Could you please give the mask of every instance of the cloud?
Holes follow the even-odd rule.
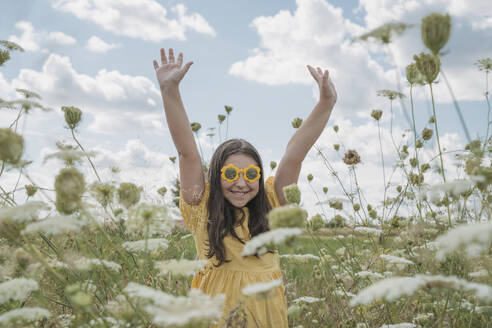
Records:
[[[33,25],[27,21],[20,21],[15,24],[15,28],[21,32],[21,36],[15,35],[9,36],[8,40],[17,43],[27,51],[37,52],[38,51],[49,52],[50,49],[59,45],[71,45],[77,43],[75,38],[60,31],[54,31],[50,32],[44,31],[35,31]]]
[[[11,81],[12,88],[25,88],[38,93],[43,97],[43,103],[53,108],[59,108],[63,106],[75,106],[79,108],[86,114],[90,114],[94,121],[89,128],[92,132],[113,133],[155,129],[161,129],[161,112],[155,113],[155,107],[160,98],[160,93],[155,86],[154,82],[143,76],[132,76],[123,74],[116,70],[110,71],[102,68],[94,77],[76,71],[69,58],[55,54],[50,54],[44,63],[40,71],[29,69],[21,69],[17,77]],[[111,123],[114,123],[114,129],[111,128]]]
[[[96,36],[91,36],[87,42],[86,47],[89,51],[95,52],[104,53],[110,50],[121,46],[122,45],[118,44],[107,43],[101,39]]]
[[[216,36],[216,32],[202,16],[196,13],[190,14],[186,13],[187,9],[184,5],[178,4],[170,10],[177,15],[177,19],[170,19],[166,18],[168,13],[166,9],[156,1],[152,0],[138,0],[128,1],[110,0],[106,1],[84,0],[52,0],[52,8],[75,15],[78,19],[94,22],[104,29],[115,34],[148,41],[159,42],[163,40],[173,39],[182,41],[186,40],[185,32],[190,29],[202,34]]]

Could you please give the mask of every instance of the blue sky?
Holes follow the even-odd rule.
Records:
[[[329,69],[338,93],[338,101],[330,121],[317,144],[327,149],[327,156],[342,168],[340,157],[332,149],[332,143],[342,143],[345,149],[358,149],[365,165],[360,173],[369,194],[378,193],[373,170],[379,170],[377,127],[369,116],[372,109],[383,109],[383,139],[389,146],[389,102],[375,95],[378,89],[396,89],[395,68],[387,50],[373,43],[349,44],[351,39],[384,23],[395,20],[416,24],[429,12],[451,13],[453,23],[452,36],[445,48],[450,53],[442,58],[443,66],[457,96],[472,137],[485,134],[487,109],[483,96],[485,76],[472,65],[477,59],[492,57],[490,38],[492,27],[492,8],[484,1],[448,1],[438,0],[405,2],[377,0],[345,1],[310,0],[240,1],[177,1],[135,0],[127,3],[116,1],[74,0],[32,1],[20,0],[3,3],[0,38],[15,41],[26,49],[26,53],[13,53],[10,61],[0,69],[0,99],[16,99],[15,88],[22,87],[40,93],[45,104],[53,108],[53,112],[32,111],[21,125],[26,139],[26,157],[40,163],[29,168],[42,184],[50,188],[60,163],[53,162],[41,163],[44,156],[54,151],[56,139],[70,141],[70,131],[65,129],[60,105],[72,105],[84,110],[84,120],[77,131],[85,147],[101,152],[96,161],[102,170],[117,164],[123,170],[116,179],[140,183],[150,192],[172,180],[176,172],[167,158],[176,154],[167,126],[151,60],[158,58],[160,46],[184,53],[184,62],[195,62],[181,83],[181,93],[189,119],[203,124],[200,142],[208,159],[219,141],[217,136],[211,145],[206,128],[217,127],[217,114],[224,114],[224,105],[233,106],[228,137],[242,137],[258,147],[266,167],[271,160],[279,161],[294,130],[289,123],[296,117],[306,118],[317,102],[317,87],[305,64]],[[441,78],[436,86],[437,113],[440,133],[448,147],[464,146],[466,141],[444,82]],[[402,75],[413,54],[426,51],[421,41],[419,27],[414,27],[393,42],[390,47]],[[313,181],[315,187],[334,186],[332,197],[338,196],[335,184],[323,168],[315,151],[311,151],[303,166],[300,181],[305,185],[305,176],[311,172],[320,178]],[[416,91],[416,114],[418,130],[426,126],[430,108],[426,89]],[[399,103],[394,102],[394,130],[401,133],[410,126],[402,115]],[[104,51],[101,45],[88,48],[88,42],[93,36],[114,48]],[[1,127],[8,126],[14,117],[14,113],[1,112]],[[306,194],[305,203],[314,215],[313,197]],[[16,181],[17,175],[10,171],[4,178],[7,184]],[[335,123],[341,126],[338,138],[331,129]],[[408,95],[408,87],[401,75],[402,92]],[[307,184],[300,188],[310,193]],[[87,170],[88,181],[94,179]]]

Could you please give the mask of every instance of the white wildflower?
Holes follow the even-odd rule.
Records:
[[[313,303],[318,302],[323,300],[320,298],[313,297],[307,296],[302,296],[304,297],[300,297],[294,300],[293,299],[293,303],[297,303],[297,304],[302,302],[309,303]]]
[[[79,232],[81,227],[87,223],[72,216],[56,215],[56,216],[48,218],[28,224],[25,228],[21,233],[23,235],[36,233],[40,232],[50,236],[63,234],[75,232]]]
[[[469,277],[474,278],[476,278],[488,276],[488,271],[484,269],[481,269],[481,270],[474,272],[469,273]]]
[[[0,222],[7,220],[11,220],[17,223],[29,222],[35,220],[41,210],[49,210],[50,208],[47,204],[41,201],[28,201],[24,203],[24,204],[12,207],[8,207],[0,208]]]
[[[380,229],[373,228],[367,227],[356,227],[354,230],[354,231],[363,233],[372,234],[378,236],[382,234],[382,230]]]
[[[380,327],[381,328],[414,328],[421,327],[417,325],[412,323],[408,323],[404,322],[406,323],[390,324],[385,324]]]
[[[272,280],[268,282],[261,282],[247,285],[247,286],[242,289],[242,293],[245,295],[250,296],[260,294],[266,294],[271,290],[276,287],[281,285],[282,283],[282,279],[278,279],[276,280]]]
[[[365,323],[357,323],[356,328],[369,328],[367,324]]]
[[[74,267],[78,270],[83,271],[87,271],[95,267],[96,266],[104,266],[109,269],[119,272],[121,270],[121,266],[117,263],[110,261],[102,260],[95,258],[87,258],[81,257],[73,262]]]
[[[369,271],[359,271],[361,272],[357,272],[355,275],[360,277],[363,278],[379,279],[384,278],[384,276],[378,273],[373,272]]]
[[[335,253],[335,254],[339,256],[343,256],[345,253],[345,249],[346,251],[345,247],[340,247],[342,248],[337,249]]]
[[[175,224],[175,222],[168,213],[167,207],[143,203],[132,207],[128,211],[128,218],[125,222],[126,230],[129,234],[135,235],[143,233],[147,237],[155,235],[168,235],[172,230]]]
[[[456,197],[472,188],[476,183],[473,181],[462,179],[458,179],[456,180],[447,182],[435,185],[430,188],[430,200],[434,200],[439,198],[441,192],[450,193]]]
[[[44,318],[49,318],[51,315],[49,311],[45,309],[37,307],[23,307],[25,308],[20,308],[9,311],[4,313],[0,315],[0,327],[13,327],[18,326],[22,323],[30,323],[38,320]]]
[[[189,276],[194,275],[196,271],[201,269],[209,261],[205,260],[190,260],[184,259],[178,260],[172,259],[172,260],[156,262],[156,265],[161,271],[159,275],[164,275],[168,274],[177,275],[182,275]]]
[[[0,304],[6,303],[11,300],[18,301],[24,301],[28,297],[30,293],[39,289],[39,285],[37,281],[31,279],[21,278],[17,278],[1,283],[0,286]]]
[[[189,233],[184,235],[179,239],[181,240],[191,237],[193,236],[191,235],[193,234]]]
[[[427,313],[418,314],[413,320],[414,321],[421,321],[433,318],[434,316],[435,315],[431,312]]]
[[[255,236],[250,240],[246,242],[243,248],[242,253],[243,256],[255,255],[256,254],[261,255],[259,250],[263,247],[267,246],[271,244],[279,244],[290,238],[302,233],[302,230],[299,228],[279,228],[274,230],[268,231]],[[262,253],[266,252],[266,248],[261,252]]]
[[[60,151],[55,152],[45,156],[43,160],[43,164],[44,164],[50,159],[54,158],[59,159],[65,162],[66,163],[73,163],[75,162],[82,163],[83,159],[87,156],[92,157],[94,157],[99,153],[95,151],[88,151],[86,152],[75,149],[68,148]]]
[[[283,258],[299,260],[301,261],[309,259],[316,260],[320,260],[320,257],[316,256],[312,254],[283,254],[279,256],[282,258]]]
[[[337,295],[342,296],[355,297],[356,295],[348,291],[345,291],[339,288],[338,288],[333,292]]]
[[[404,295],[411,295],[419,289],[423,287],[445,287],[463,290],[472,292],[479,298],[486,301],[492,301],[492,287],[482,284],[471,282],[452,276],[447,276],[437,275],[433,276],[423,275],[417,275],[413,277],[396,277],[384,279],[377,282],[361,291],[350,301],[350,305],[354,306],[358,304],[367,304],[376,299],[384,299],[388,301],[392,301]]]
[[[153,239],[147,239],[129,242],[124,242],[122,245],[125,249],[131,252],[136,252],[148,250],[148,251],[152,252],[156,251],[160,249],[167,249],[168,247],[168,240],[164,238],[155,238]]]
[[[406,264],[411,265],[409,264],[414,264],[413,262],[407,259],[400,257],[390,255],[386,254],[382,254],[378,257],[382,258],[382,259],[394,264]]]
[[[436,239],[439,249],[435,257],[440,261],[444,260],[447,254],[452,252],[460,248],[464,248],[468,256],[471,257],[477,256],[488,248],[492,241],[492,222],[485,223],[478,223],[462,225],[452,229]]]
[[[198,289],[192,289],[189,293],[188,297],[180,296],[177,297],[149,287],[130,282],[123,290],[132,298],[143,300],[150,303],[143,309],[153,317],[153,322],[158,325],[168,326],[172,325],[181,326],[194,323],[199,323],[216,319],[222,317],[222,310],[225,300],[225,295],[221,294],[211,297],[210,295],[204,294]]]

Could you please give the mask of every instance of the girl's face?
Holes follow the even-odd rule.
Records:
[[[229,182],[221,178],[221,186],[223,195],[234,207],[239,208],[245,207],[247,203],[256,196],[259,190],[259,180],[254,181],[252,183],[244,179],[244,172],[240,172],[238,179],[232,182]],[[224,163],[223,167],[231,164],[235,165],[238,169],[243,169],[252,164],[258,166],[258,163],[249,156],[244,154],[233,154],[228,157]]]

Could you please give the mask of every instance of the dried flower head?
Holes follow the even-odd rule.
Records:
[[[430,164],[426,163],[424,164],[422,164],[421,167],[421,171],[424,172],[426,172],[429,168],[430,170]]]
[[[330,200],[329,203],[329,207],[337,210],[342,210],[343,208],[343,203],[339,200]]]
[[[0,160],[4,161],[8,164],[12,164],[14,165],[19,164],[23,153],[24,145],[24,138],[20,135],[8,128],[0,129]]]
[[[309,181],[310,183],[313,179],[314,178],[312,174],[310,172],[307,176],[308,183]]]
[[[338,151],[340,149],[340,145],[338,144],[334,144],[333,146],[335,151]]]
[[[272,229],[283,228],[294,228],[298,227],[300,228],[304,227],[307,217],[307,212],[296,204],[287,205],[275,208],[268,213],[269,225]]]
[[[334,125],[333,128],[333,130],[337,133],[339,130],[339,126],[338,125]]]
[[[38,188],[36,186],[32,185],[25,185],[25,189],[28,196],[29,197],[31,197],[37,192]]]
[[[483,155],[482,146],[481,141],[476,139],[471,141],[465,146],[465,150],[467,150],[474,154],[474,155],[478,157],[482,157]]]
[[[419,71],[424,77],[425,81],[430,84],[436,79],[440,71],[440,61],[438,57],[432,54],[420,53],[420,55],[414,55],[414,59],[416,63],[417,67]]]
[[[72,106],[62,106],[61,109],[65,114],[65,120],[68,125],[70,129],[75,129],[80,122],[82,117],[82,112],[79,108]]]
[[[415,84],[419,84],[423,85],[424,83],[424,78],[423,76],[418,69],[416,63],[410,63],[406,68],[406,76],[407,80],[411,85]]]
[[[443,15],[436,13],[431,13],[422,19],[421,30],[421,36],[424,44],[434,55],[438,55],[439,52],[449,40],[451,29],[451,19],[449,14]]]
[[[418,165],[418,161],[417,158],[411,158],[410,157],[409,162],[412,167],[416,167]]]
[[[301,194],[301,193],[296,183],[293,183],[293,184],[283,187],[283,191],[285,198],[289,204],[300,204]]]
[[[175,163],[176,159],[176,157],[175,156],[171,156],[170,158],[169,156],[169,160],[173,163]]]
[[[422,131],[422,139],[426,140],[426,141],[431,139],[433,134],[433,130],[425,128]]]
[[[9,51],[7,50],[0,49],[0,67],[11,58],[10,55]]]
[[[404,94],[397,91],[389,90],[386,89],[382,90],[378,90],[377,92],[377,96],[385,97],[389,99],[389,100],[393,100],[397,98],[404,98],[405,96]]]
[[[16,88],[15,90],[19,93],[24,96],[24,98],[28,99],[29,98],[36,98],[41,99],[40,95],[36,93],[29,90],[24,89],[20,88]]]
[[[423,144],[421,140],[417,140],[415,144],[415,148],[419,149],[423,147]]]
[[[193,122],[192,121],[191,126],[192,131],[196,133],[197,132],[201,129],[201,124],[197,122]]]
[[[360,204],[356,204],[358,203],[354,204],[353,205],[354,212],[355,210],[356,212],[360,210]]]
[[[390,22],[392,23],[387,23],[360,36],[357,38],[366,42],[370,37],[377,40],[384,44],[390,43],[393,36],[398,36],[402,34],[407,28],[413,26],[398,22]]]
[[[328,191],[328,187],[323,187],[322,191],[323,189],[323,193],[325,193],[325,195]]]
[[[224,108],[225,106],[225,110],[228,115],[230,114],[230,113],[233,109],[233,107],[225,105]]]
[[[303,120],[300,118],[298,117],[294,119],[291,123],[293,128],[297,129],[298,128],[302,125]]]
[[[423,174],[410,173],[409,176],[409,182],[413,185],[421,185],[423,183],[424,179],[424,178]]]
[[[105,207],[112,203],[115,193],[116,187],[110,183],[103,183],[96,181],[89,186],[89,189],[90,193],[96,200],[99,203],[104,207]]]
[[[270,164],[270,166],[272,170],[276,168],[277,167],[277,163],[275,161],[271,161]]]
[[[377,121],[379,121],[381,118],[383,113],[382,110],[372,110],[371,115],[371,117],[375,119]]]
[[[142,189],[136,186],[135,184],[131,183],[121,183],[117,191],[118,197],[119,202],[126,208],[128,208],[133,205],[137,203],[140,199],[140,194],[142,190]]]
[[[59,212],[63,214],[71,214],[81,206],[81,197],[85,190],[85,182],[83,174],[79,172],[76,168],[63,168],[55,178],[56,203],[56,207]]]
[[[359,163],[360,163],[360,157],[356,150],[348,150],[345,154],[343,160],[345,164],[350,165],[355,165]]]
[[[167,189],[164,185],[163,187],[159,188],[157,191],[158,194],[164,197],[167,191]]]
[[[226,116],[221,114],[218,115],[219,124],[221,124],[226,118]]]
[[[435,123],[435,117],[433,116],[431,116],[428,121],[429,124],[431,124]]]
[[[313,231],[317,231],[325,225],[325,222],[322,217],[321,214],[318,213],[312,217],[311,218],[309,221],[309,225],[312,229]]]
[[[487,73],[491,71],[492,71],[492,59],[490,58],[484,58],[486,59],[481,59],[476,62],[475,64],[478,68],[480,71],[484,71]]]

